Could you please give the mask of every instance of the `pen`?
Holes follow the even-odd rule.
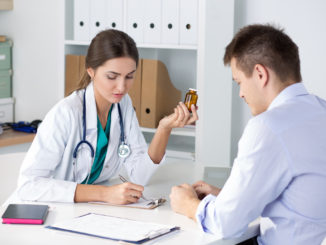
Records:
[[[123,183],[128,182],[123,176],[119,174],[119,177],[120,179]],[[143,194],[142,194],[141,198],[142,198],[146,201],[151,201],[149,199],[145,198]]]

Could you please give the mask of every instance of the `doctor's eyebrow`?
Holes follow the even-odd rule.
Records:
[[[107,73],[111,73],[115,75],[121,75],[121,73],[119,73],[112,71],[107,71]],[[137,71],[136,70],[136,69],[128,73],[126,74],[129,75]]]

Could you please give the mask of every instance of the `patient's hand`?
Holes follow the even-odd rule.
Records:
[[[192,186],[196,192],[198,196],[199,199],[201,200],[206,196],[210,194],[217,196],[221,190],[220,188],[214,186],[207,183],[203,181],[199,181],[195,183]]]

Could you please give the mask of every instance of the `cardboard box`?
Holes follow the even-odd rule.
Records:
[[[80,55],[79,58],[79,79],[80,77],[79,81],[80,81],[86,71],[86,66],[85,68],[86,60],[86,56],[82,55]]]
[[[2,98],[4,99],[0,99],[0,123],[9,122],[14,122],[13,112],[14,100],[13,98]]]
[[[6,98],[11,97],[12,93],[12,70],[0,70],[0,98]]]
[[[159,122],[163,117],[173,113],[173,110],[181,99],[181,91],[175,88],[171,81],[166,67],[161,61],[157,60],[153,60],[143,59],[142,64],[141,99],[141,117],[140,124],[142,127],[155,128],[158,126]]]
[[[134,109],[135,109],[138,121],[140,122],[141,118],[141,88],[142,82],[141,84],[142,74],[142,60],[139,60],[137,70],[135,76],[134,83],[128,93],[131,98],[133,105]]]
[[[13,0],[0,0],[0,10],[13,10]]]
[[[85,71],[85,56],[77,55],[66,55],[65,76],[65,96],[67,96],[77,88],[78,84],[82,77]]]
[[[0,42],[0,70],[7,70],[12,68],[12,56],[11,58],[12,50],[12,41],[10,40],[8,40],[4,42]]]

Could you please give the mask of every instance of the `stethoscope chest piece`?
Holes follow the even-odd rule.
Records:
[[[129,156],[131,151],[130,152],[130,147],[126,144],[123,142],[122,141],[118,148],[118,154],[120,158],[125,158]]]

